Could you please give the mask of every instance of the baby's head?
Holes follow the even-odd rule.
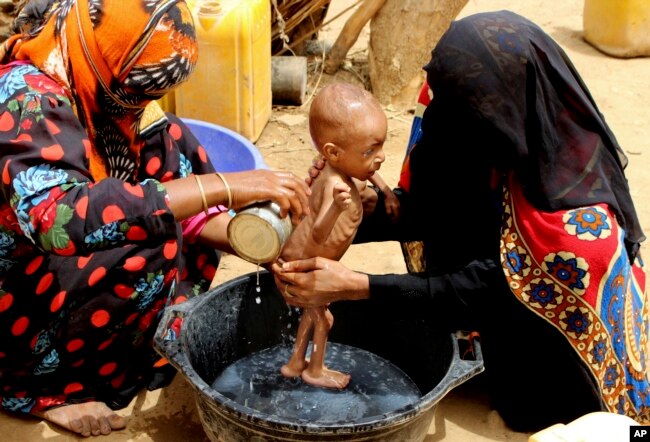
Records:
[[[315,97],[311,105],[309,115],[309,125],[311,137],[316,148],[333,166],[343,170],[346,174],[362,180],[367,179],[366,174],[377,170],[385,159],[382,148],[386,138],[387,128],[387,119],[383,110],[374,96],[364,89],[349,83],[337,82],[324,86]]]

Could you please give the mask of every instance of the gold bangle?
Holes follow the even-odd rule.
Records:
[[[208,206],[207,202],[206,197],[202,183],[198,175],[194,175],[194,177],[199,188],[202,201],[203,209],[207,217],[209,215]]]
[[[232,204],[232,193],[229,185],[225,178],[221,173],[217,172],[214,173],[220,178],[224,185],[227,195],[228,201],[227,208],[231,208]]]

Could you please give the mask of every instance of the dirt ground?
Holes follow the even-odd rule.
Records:
[[[573,60],[630,160],[627,174],[642,224],[646,232],[650,232],[650,116],[650,58],[618,59],[603,54],[584,41],[582,20],[583,0],[470,0],[458,17],[490,10],[510,9],[533,20],[557,40]],[[130,419],[129,428],[100,439],[112,441],[144,441],[169,442],[181,440],[206,441],[194,404],[194,392],[182,377],[178,376],[170,388],[153,392],[141,393],[128,408],[119,412]],[[425,442],[446,441],[526,441],[529,435],[510,431],[490,407],[479,384],[470,382],[456,388],[439,403]],[[301,107],[275,107],[270,121],[256,144],[270,168],[287,170],[304,177],[315,152],[308,136],[306,114],[309,106],[307,102]],[[375,273],[403,273],[405,268],[400,248],[396,243],[353,245],[343,259],[346,264],[357,270]],[[396,184],[410,128],[412,112],[385,107],[390,122],[388,136],[385,146],[386,160],[380,172],[388,183]],[[349,53],[343,70],[332,76],[322,73],[320,63],[311,61],[308,95],[332,79],[367,83],[367,46],[369,31],[367,26]],[[57,442],[79,439],[44,422],[29,418],[17,418],[0,415],[0,426],[3,430],[3,439],[10,442],[47,440]],[[255,270],[255,266],[233,256],[227,256],[222,260],[215,284]],[[348,16],[349,12],[324,27],[320,35],[322,40],[333,42]],[[352,0],[332,0],[328,18],[356,2]],[[627,431],[619,440],[628,440]]]

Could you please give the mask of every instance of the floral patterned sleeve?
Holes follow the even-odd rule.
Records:
[[[88,168],[87,150],[89,142],[84,129],[75,115],[69,101],[58,84],[28,64],[0,67],[0,167],[2,172],[0,210],[4,227],[11,223],[7,208],[11,208],[15,217],[13,231],[29,239],[38,249],[62,255],[84,254],[129,243],[174,235],[177,227],[166,201],[166,193],[158,181],[152,179],[130,183],[111,177],[94,183]]]

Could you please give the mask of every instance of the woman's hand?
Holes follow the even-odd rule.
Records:
[[[288,304],[303,308],[320,306],[342,300],[354,300],[365,299],[369,297],[369,280],[366,274],[355,272],[349,269],[339,262],[321,257],[307,259],[281,263],[274,263],[271,267],[277,285]]]
[[[384,202],[387,214],[391,222],[395,223],[398,221],[400,212],[400,202],[396,195],[390,188],[387,188],[382,190],[384,197]]]
[[[304,180],[289,172],[256,169],[242,172],[223,174],[227,181],[232,193],[232,208],[236,210],[254,203],[271,200],[279,205],[282,218],[289,212],[295,225],[309,212],[308,198],[312,191]]]
[[[318,175],[325,165],[325,159],[321,155],[317,155],[312,161],[312,165],[308,171],[308,177],[304,180],[308,186],[311,186]]]
[[[290,211],[293,224],[297,224],[309,211],[309,197],[311,190],[304,180],[289,172],[259,169],[239,172],[223,173],[224,181],[214,173],[197,176],[190,176],[162,183],[168,194],[170,207],[176,219],[181,221],[197,214],[204,208],[202,202],[209,207],[220,205],[229,205],[232,209],[237,210],[254,203],[271,200],[280,206],[280,216],[285,217]],[[232,196],[229,203],[228,188]]]

